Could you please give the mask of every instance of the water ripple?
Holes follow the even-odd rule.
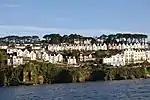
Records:
[[[48,85],[30,86],[9,87],[0,88],[0,100],[150,100],[150,80],[146,79],[142,79],[144,80],[130,80],[124,81],[126,80],[121,81],[117,81],[99,82],[92,82],[86,83],[72,84],[74,83],[68,84],[62,84]]]

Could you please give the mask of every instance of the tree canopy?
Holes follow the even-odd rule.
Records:
[[[56,34],[52,33],[54,34],[47,34],[42,37],[46,40],[40,40],[39,36],[13,36],[15,35],[9,36],[5,36],[7,37],[0,38],[0,43],[3,44],[10,44],[14,43],[13,44],[17,43],[21,44],[28,43],[48,43],[52,44],[69,43],[74,43],[74,40],[79,40],[81,41],[89,39],[93,40],[90,42],[93,43],[103,42],[108,43],[145,43],[148,36],[144,34],[140,34],[122,33],[111,34],[107,35],[103,34],[101,36],[95,37],[87,37],[80,35],[76,34],[64,35]],[[100,41],[97,40],[100,39]]]

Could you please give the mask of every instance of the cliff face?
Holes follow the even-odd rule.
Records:
[[[1,70],[0,75],[0,84],[3,85],[4,83],[4,74]]]
[[[138,67],[135,68],[131,67],[110,68],[97,68],[83,67],[85,68],[77,67],[79,68],[69,67],[58,67],[52,64],[48,63],[32,63],[34,62],[21,66],[20,66],[7,71],[0,71],[0,84],[9,85],[18,85],[21,83],[35,84],[52,83],[70,83],[92,81],[98,81],[117,80],[131,79],[138,78],[147,78],[147,77],[150,73],[150,68]]]
[[[78,68],[70,71],[71,73],[72,78],[72,82],[83,82],[91,80],[90,79],[90,71],[85,68]]]

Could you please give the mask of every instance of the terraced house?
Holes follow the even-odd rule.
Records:
[[[102,60],[103,64],[105,64],[115,66],[122,66],[133,63],[141,63],[146,60],[150,62],[150,53],[149,46],[147,40],[147,35],[141,34],[124,34],[118,33],[116,34],[104,35],[104,34],[98,37],[84,37],[80,35],[75,34],[67,35],[62,36],[58,34],[52,34],[43,36],[44,40],[39,40],[41,39],[37,36],[23,36],[25,37],[11,36],[5,37],[0,39],[0,49],[1,49],[5,50],[8,55],[8,61],[7,61],[9,66],[14,66],[24,64],[29,61],[35,61],[33,60],[49,62],[55,64],[63,64],[76,65],[80,63],[84,63],[89,61],[93,61],[99,59],[94,55],[96,51],[118,51],[116,50],[122,51],[115,54],[111,54],[104,56],[103,56]],[[66,53],[71,52],[76,51],[76,55],[68,54]]]

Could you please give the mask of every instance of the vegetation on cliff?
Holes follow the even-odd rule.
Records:
[[[96,81],[115,80],[130,79],[139,78],[146,78],[146,74],[149,74],[150,72],[149,68],[146,72],[144,67],[131,68],[131,67],[112,68],[99,68],[81,67],[76,68],[70,67],[57,67],[57,66],[50,63],[44,62],[29,62],[23,66],[19,66],[16,68],[5,69],[4,71],[0,71],[0,83],[6,85],[18,85],[22,83],[22,82],[27,83],[37,84],[50,83],[54,84],[55,83],[66,83],[92,81]],[[29,74],[25,77],[24,76],[26,71]],[[25,78],[26,78],[26,80],[24,79]]]
[[[0,84],[9,86],[10,85],[16,85],[28,83],[35,84],[52,83],[50,84],[59,83],[67,83],[76,82],[95,81],[115,80],[129,79],[140,78],[145,78],[150,74],[150,70],[149,63],[145,62],[141,64],[134,64],[122,67],[116,68],[109,66],[104,65],[100,65],[99,62],[95,61],[96,62],[89,62],[85,65],[81,67],[61,67],[58,65],[52,64],[48,62],[43,62],[31,61],[25,64],[26,65],[21,65],[15,68],[14,68],[11,66],[7,66],[7,56],[5,56],[4,52],[1,51],[0,54]]]

